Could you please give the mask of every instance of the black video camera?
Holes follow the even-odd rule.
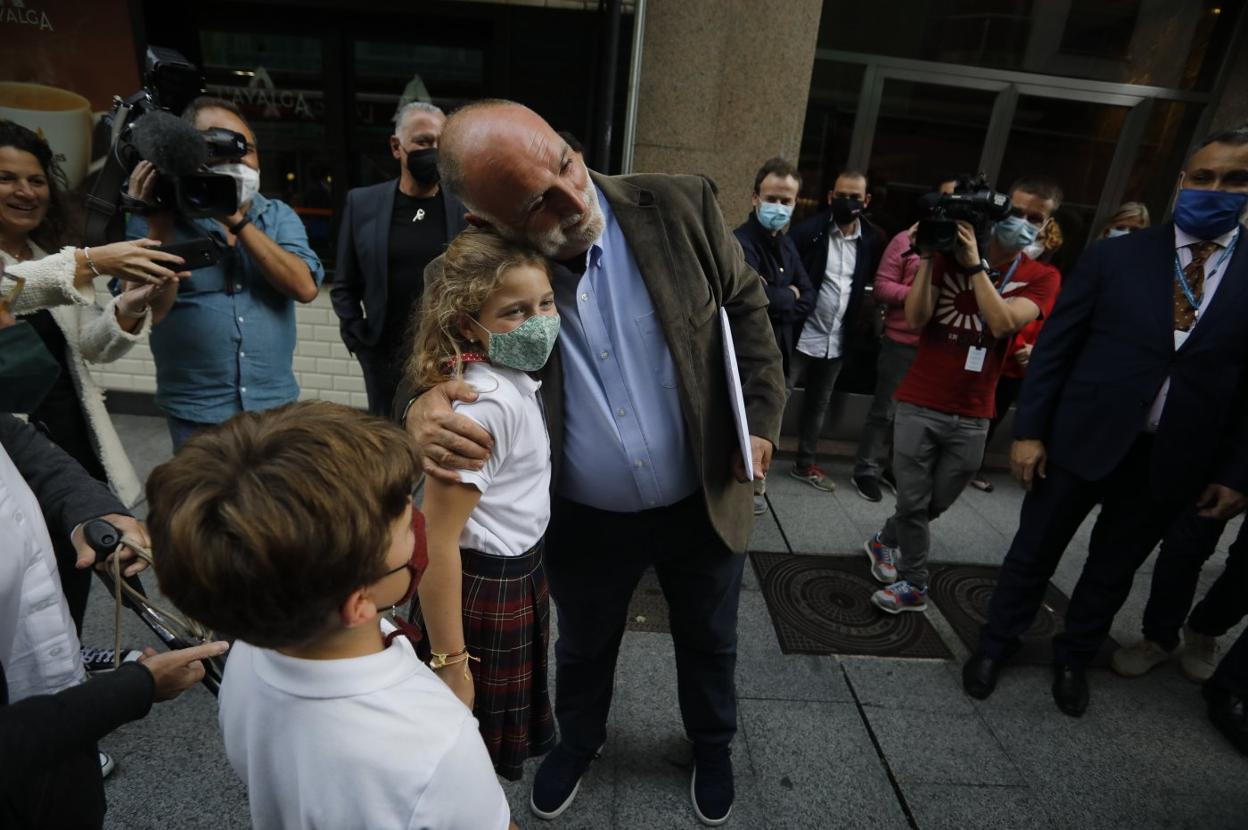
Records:
[[[1009,215],[1011,208],[1009,195],[992,190],[983,174],[976,177],[962,177],[958,179],[953,194],[935,194],[925,198],[925,205],[929,210],[929,215],[918,223],[914,246],[922,254],[935,252],[952,253],[957,247],[957,222],[962,219],[974,227],[982,251],[992,225]]]
[[[239,160],[247,153],[247,142],[243,135],[226,129],[212,129],[201,132],[175,115],[203,91],[202,77],[195,66],[175,50],[152,46],[147,49],[143,88],[126,99],[115,97],[112,111],[102,119],[110,134],[104,166],[87,196],[85,237],[87,244],[98,245],[122,239],[124,210],[140,214],[172,209],[187,218],[227,216],[237,211],[237,189],[233,178],[209,171],[206,160]],[[151,203],[135,200],[125,193],[125,183],[140,160],[150,161],[159,173]]]

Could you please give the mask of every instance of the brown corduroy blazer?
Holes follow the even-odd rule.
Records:
[[[739,245],[726,226],[710,183],[702,177],[649,174],[608,177],[591,172],[592,179],[606,197],[631,250],[650,295],[677,371],[679,395],[690,446],[701,475],[703,496],[712,525],[725,544],[736,553],[745,551],[753,525],[751,485],[735,482],[730,462],[737,443],[723,360],[718,308],[726,308],[732,329],[750,433],[777,444],[785,397],[781,359],[770,325],[762,280],[745,262]],[[562,363],[558,346],[539,375],[552,448],[553,482],[559,479],[563,431]],[[404,379],[396,396],[396,415],[401,417],[414,388]],[[426,268],[425,287],[441,278],[442,264],[439,257]]]

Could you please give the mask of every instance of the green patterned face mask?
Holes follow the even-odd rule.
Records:
[[[489,340],[488,355],[490,362],[496,365],[528,372],[537,371],[545,365],[553,348],[559,332],[560,320],[559,315],[533,315],[515,329],[504,333],[491,332],[474,319],[473,322],[490,335]]]

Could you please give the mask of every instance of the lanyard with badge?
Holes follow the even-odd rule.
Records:
[[[985,363],[988,350],[986,346],[980,345],[969,346],[964,369],[971,372],[982,372]],[[997,292],[1003,296],[1007,285],[1009,284],[1020,264],[1023,255],[1019,254],[1015,258],[1000,284],[995,287]],[[987,323],[981,314],[977,314],[981,324],[980,342],[983,342],[984,334],[987,330]]]
[[[1197,299],[1185,275],[1179,259],[1178,251],[1176,250],[1174,263],[1175,271],[1175,279],[1188,303],[1194,312],[1195,319],[1193,327],[1198,323],[1201,313],[1201,301]],[[1213,266],[1206,274],[1206,282],[1226,265],[1233,254],[1240,237],[1240,231],[1237,229],[1229,245],[1226,246]],[[1177,351],[1191,334],[1191,330],[1183,331],[1175,329],[1174,334],[1174,346]]]

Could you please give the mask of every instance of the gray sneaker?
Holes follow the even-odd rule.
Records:
[[[821,468],[813,464],[807,467],[801,467],[795,464],[790,470],[790,474],[793,478],[803,481],[818,490],[829,493],[834,492],[836,488],[834,483]]]
[[[767,511],[767,504],[764,496],[760,495],[755,495],[753,498],[753,515],[757,516],[764,515]]]
[[[1119,648],[1111,657],[1111,668],[1122,677],[1131,678],[1141,677],[1157,666],[1170,660],[1174,655],[1156,642],[1146,639],[1142,639],[1132,645]]]
[[[1211,677],[1218,663],[1218,650],[1217,638],[1196,631],[1188,624],[1184,629],[1184,647],[1180,655],[1180,670],[1185,677],[1195,683],[1203,683]]]

